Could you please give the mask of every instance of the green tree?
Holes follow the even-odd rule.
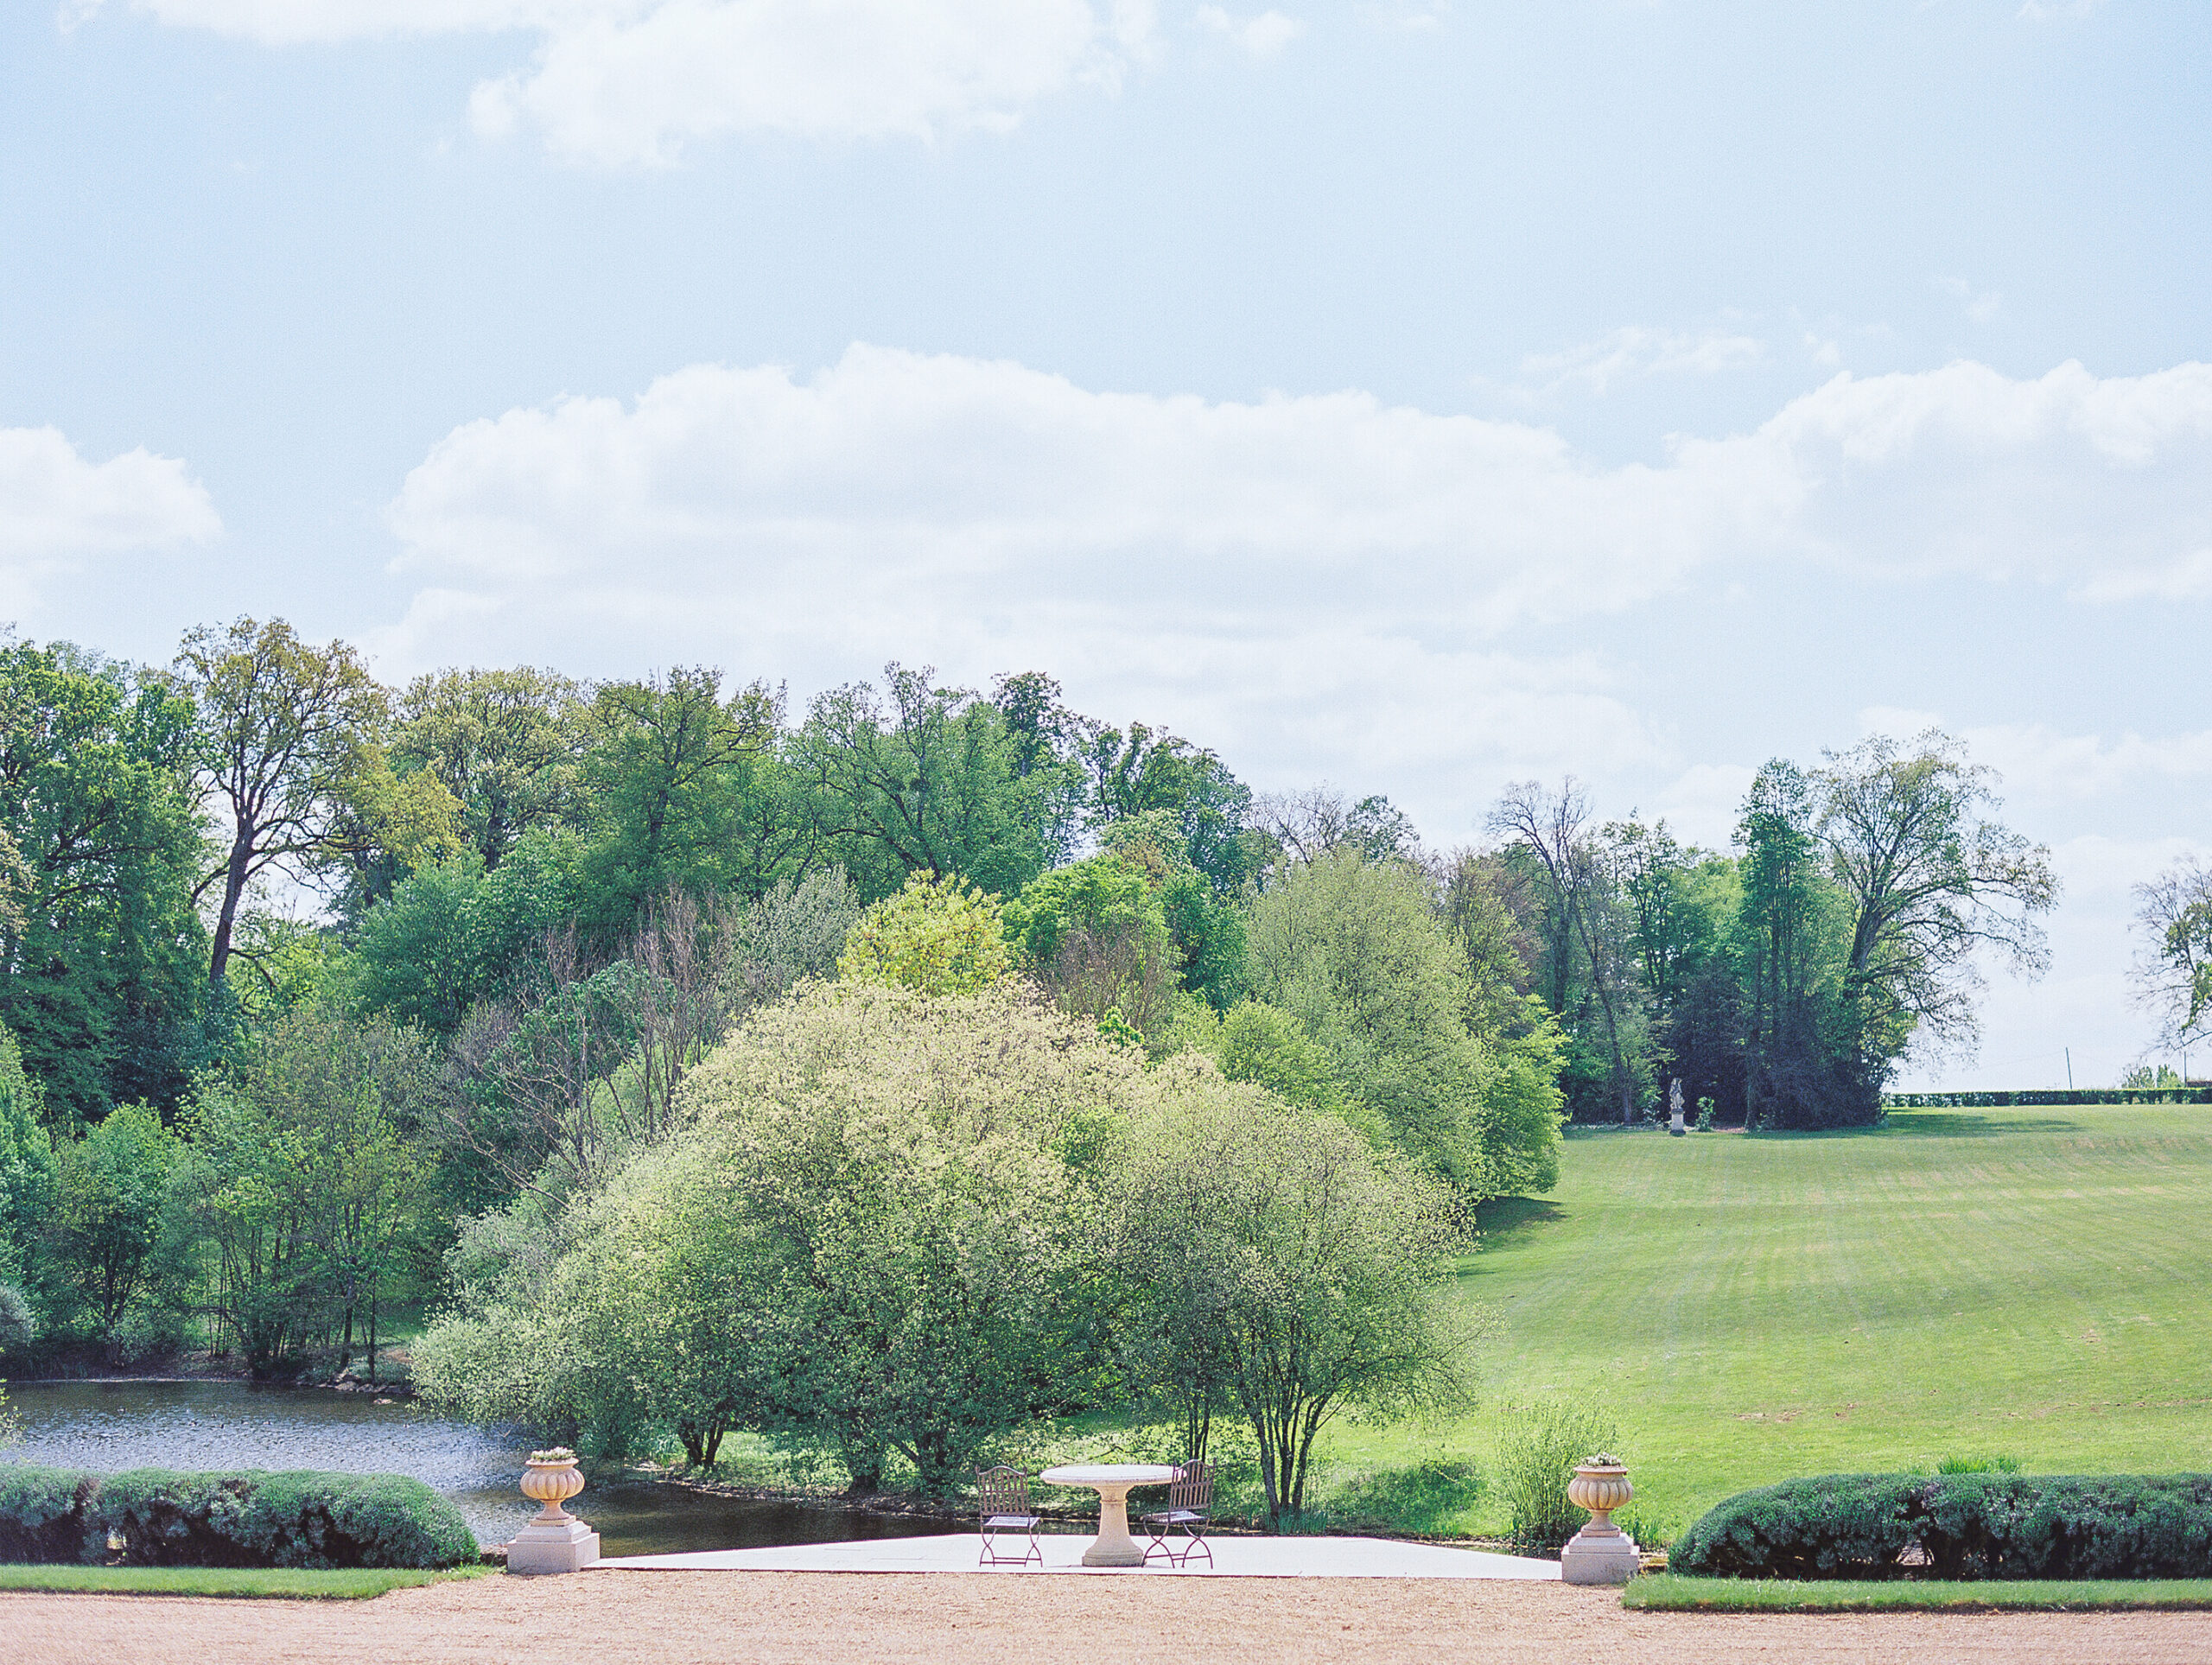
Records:
[[[1084,721],[1077,752],[1089,776],[1090,826],[1099,834],[1127,817],[1161,812],[1172,817],[1188,863],[1220,894],[1233,895],[1259,870],[1255,858],[1261,845],[1246,827],[1253,795],[1212,753],[1171,734],[1133,721],[1126,731]]]
[[[732,872],[733,861],[747,846],[740,836],[747,799],[772,767],[780,716],[779,696],[760,682],[723,694],[721,671],[700,666],[642,681],[604,683],[597,688],[584,720],[589,744],[583,760],[584,788],[594,820],[582,881],[583,923],[594,941],[607,945],[633,930],[645,908],[674,889],[701,895],[735,887],[757,894],[781,874]]]
[[[241,907],[255,879],[272,870],[302,876],[341,857],[350,810],[349,789],[358,789],[365,749],[379,740],[388,713],[388,696],[351,646],[337,640],[321,647],[301,641],[288,622],[242,617],[226,627],[198,626],[186,634],[176,661],[179,683],[196,709],[198,749],[195,785],[216,818],[222,857],[194,893],[216,898],[207,974],[211,984],[223,982]]]
[[[1259,1091],[1198,1076],[1187,1090],[1135,1107],[1107,1168],[1114,1255],[1131,1305],[1124,1318],[1137,1373],[1185,1405],[1185,1422],[1202,1427],[1207,1404],[1232,1405],[1253,1427],[1270,1526],[1284,1531],[1303,1515],[1314,1444],[1322,1428],[1351,1410],[1379,1419],[1459,1402],[1468,1389],[1464,1367],[1472,1336],[1455,1324],[1438,1297],[1462,1242],[1450,1193],[1395,1153],[1376,1151],[1338,1120],[1284,1105]]]
[[[57,1180],[52,1141],[44,1124],[44,1098],[37,1084],[25,1072],[21,1052],[12,1033],[0,1025],[0,1283],[37,1286],[48,1272],[41,1238],[54,1210]]]
[[[585,745],[584,702],[576,683],[559,674],[525,666],[507,669],[449,670],[418,677],[404,690],[391,752],[399,766],[429,772],[458,801],[462,833],[486,872],[496,870],[517,842],[531,833],[577,827],[584,818],[581,758]]]
[[[312,1343],[340,1341],[349,1357],[357,1332],[373,1338],[381,1310],[423,1252],[434,1224],[422,1217],[418,1157],[411,1137],[434,1089],[435,1056],[408,1033],[318,1008],[294,1012],[255,1034],[238,1063],[224,1074],[203,1078],[187,1109],[171,1185],[171,1227],[195,1262],[202,1310],[239,1350],[255,1376],[266,1376]]]
[[[2162,1040],[2178,1048],[2201,1039],[2212,1017],[2212,869],[2194,855],[2184,856],[2152,879],[2136,887],[2138,952],[2130,974],[2136,1001],[2159,1020]]]
[[[1736,836],[1743,852],[1740,928],[1744,940],[1742,960],[1749,987],[1745,1007],[1746,1126],[1811,1127],[1848,1125],[1866,1120],[1863,1091],[1839,1060],[1849,1049],[1838,1006],[1847,926],[1843,900],[1826,878],[1814,829],[1815,785],[1796,765],[1777,759],[1761,767],[1747,795]]]
[[[839,978],[847,982],[903,987],[940,996],[976,994],[1007,978],[1014,966],[998,900],[950,875],[934,878],[918,872],[911,876],[900,892],[870,906],[852,928],[836,963]]]
[[[1497,1057],[1466,1026],[1465,958],[1436,912],[1426,877],[1407,862],[1371,862],[1348,847],[1316,861],[1294,863],[1254,905],[1249,929],[1251,984],[1255,995],[1296,1019],[1328,1056],[1338,1079],[1386,1126],[1391,1143],[1473,1198],[1536,1185],[1555,1172],[1559,1136],[1555,1117],[1529,1118],[1519,1075],[1503,1101]],[[1527,1061],[1541,1077],[1546,1061],[1540,1051]],[[1555,1081],[1543,1080],[1537,1096],[1556,1092]],[[1511,1157],[1501,1170],[1497,1152]]]
[[[1147,1039],[1160,1034],[1170,1019],[1179,982],[1171,940],[1159,898],[1143,874],[1115,855],[1105,854],[1057,868],[1037,878],[1002,909],[1006,929],[1023,965],[1064,1010],[1099,1020],[1111,1009]]]
[[[1262,1001],[1248,1000],[1233,1007],[1221,1020],[1215,1056],[1223,1074],[1231,1081],[1250,1083],[1302,1108],[1346,1117],[1371,1135],[1388,1137],[1378,1121],[1364,1103],[1350,1097],[1327,1053],[1294,1017]]]
[[[2035,845],[1992,818],[1999,804],[1990,769],[1970,763],[1960,741],[1930,728],[1903,748],[1887,736],[1869,736],[1846,752],[1830,752],[1815,776],[1820,805],[1815,830],[1826,848],[1832,880],[1848,900],[1853,918],[1841,995],[1853,1030],[1851,1064],[1872,1120],[1890,1071],[1916,1035],[1937,1045],[1969,1045],[1977,1033],[1974,995],[1981,985],[1973,961],[1986,955],[2031,977],[2048,968],[2047,948],[2035,917],[2055,907],[2060,887],[2046,847]]]
[[[191,899],[202,855],[189,784],[194,742],[191,707],[157,678],[61,643],[42,646],[8,640],[0,642],[0,1016],[15,1033],[54,1115],[69,1122],[94,1119],[118,1100],[174,1103],[199,1054],[205,989],[199,975],[206,937]]]
[[[166,1197],[176,1154],[176,1141],[156,1113],[143,1106],[118,1106],[82,1136],[58,1147],[56,1197],[49,1232],[57,1261],[95,1335],[111,1344],[127,1312],[160,1281],[159,1249]]]
[[[420,867],[395,887],[390,898],[366,914],[354,931],[353,957],[347,969],[349,995],[364,1009],[446,1036],[456,1033],[472,1007],[497,995],[512,978],[543,934],[575,918],[584,885],[582,843],[575,835],[540,830],[517,840],[496,870],[484,870],[474,853]]]
[[[837,1450],[860,1486],[880,1485],[887,1452],[902,1452],[933,1492],[947,1490],[984,1440],[1040,1415],[1090,1402],[1100,1370],[1090,1255],[1096,1158],[1116,1109],[1148,1089],[1142,1056],[1107,1044],[1005,983],[969,996],[934,996],[901,987],[839,983],[760,1011],[692,1076],[685,1095],[692,1114],[668,1141],[639,1149],[594,1196],[578,1195],[556,1239],[582,1246],[541,1274],[530,1254],[505,1254],[499,1276],[434,1329],[416,1354],[426,1394],[479,1415],[531,1403],[626,1439],[655,1421],[680,1432],[703,1461],[719,1428],[743,1425],[810,1435]]]
[[[1045,843],[1036,805],[1037,778],[1016,772],[1026,742],[1010,733],[999,709],[969,690],[932,686],[932,670],[907,670],[894,664],[886,666],[884,695],[863,683],[835,689],[817,698],[792,744],[793,762],[809,781],[839,857],[866,895],[880,896],[899,889],[911,874],[964,878],[998,895],[1016,893],[1043,868]]]

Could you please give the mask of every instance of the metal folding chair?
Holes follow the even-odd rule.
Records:
[[[1214,1560],[1205,1538],[1210,1525],[1215,1478],[1212,1466],[1201,1461],[1182,1465],[1179,1478],[1170,1484],[1166,1508],[1141,1517],[1149,1541],[1144,1555],[1147,1563],[1154,1553],[1163,1554],[1174,1566],[1182,1566],[1193,1554],[1203,1553],[1210,1567]],[[1179,1550],[1171,1535],[1179,1531],[1184,1536]]]
[[[982,1547],[978,1565],[1025,1565],[1032,1561],[1041,1566],[1044,1560],[1035,1534],[1041,1519],[1030,1510],[1027,1476],[1014,1467],[1003,1465],[976,1472]],[[1000,1552],[997,1535],[1015,1532],[1027,1535],[1026,1552],[1011,1557]]]

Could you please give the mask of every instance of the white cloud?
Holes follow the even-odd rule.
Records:
[[[1750,501],[1762,493],[1785,505],[1777,543],[1868,575],[1946,573],[2062,584],[2086,596],[2120,581],[2177,581],[2212,540],[2212,365],[2195,362],[2142,377],[2099,378],[2071,362],[2038,378],[2018,379],[1962,361],[1933,372],[1856,378],[1845,374],[1790,404],[1752,435],[1723,441],[1686,441],[1675,448],[1677,468],[1738,473]]]
[[[1999,290],[1978,290],[1966,279],[1955,276],[1939,276],[1935,280],[1938,288],[1961,302],[1967,319],[1977,324],[1985,324],[1992,321],[2002,309],[2004,296]]]
[[[60,431],[47,427],[0,429],[0,601],[12,612],[30,602],[37,579],[67,569],[82,556],[207,541],[220,531],[220,521],[206,490],[191,479],[181,461],[156,456],[140,448],[96,464],[85,459]]]
[[[1431,414],[1351,391],[1240,403],[1091,391],[1025,366],[856,346],[817,373],[698,365],[661,378],[633,400],[577,397],[458,428],[410,473],[389,512],[416,601],[375,643],[393,673],[457,657],[638,664],[706,658],[818,687],[892,656],[933,661],[969,679],[1030,664],[1174,718],[1268,778],[1367,780],[1423,771],[1482,794],[1481,770],[1681,770],[1676,740],[1647,721],[1634,683],[1594,651],[1564,656],[1529,626],[1620,613],[1701,580],[1719,589],[1760,569],[1815,559],[1873,575],[1947,570],[2072,586],[2105,569],[2156,569],[2201,546],[2212,510],[2212,370],[2101,381],[2074,366],[2022,381],[1973,365],[1862,381],[1841,375],[1742,436],[1679,442],[1661,465],[1603,466],[1535,424]],[[2202,740],[2077,740],[2024,730],[1968,736],[2031,791],[2079,796],[2130,770],[2196,768]],[[1647,807],[1707,843],[1725,841],[1748,772],[1719,765],[1691,772]],[[1472,813],[1455,803],[1438,836]]]
[[[2130,731],[2110,741],[2097,734],[2068,734],[2044,724],[2006,723],[1962,727],[1950,730],[1967,743],[1974,760],[1993,767],[2002,778],[2005,793],[2049,801],[2107,799],[2137,789],[2165,787],[2179,781],[2212,775],[2212,730],[2146,737]],[[1928,728],[1949,728],[1936,713],[1889,707],[1869,707],[1859,714],[1862,730],[1905,738]]]
[[[1111,86],[1152,48],[1152,0],[134,0],[161,20],[276,45],[465,32],[528,33],[538,40],[528,66],[480,83],[470,99],[473,124],[488,137],[532,127],[555,153],[579,162],[613,167],[665,165],[688,141],[737,131],[815,139],[930,138],[951,130],[1010,126],[1037,101],[1081,83]]]
[[[1751,766],[1701,764],[1692,766],[1660,792],[1646,810],[1651,818],[1663,818],[1677,839],[1715,850],[1727,850],[1756,771]]]
[[[1305,33],[1305,23],[1271,9],[1249,17],[1236,17],[1219,6],[1209,5],[1198,7],[1195,19],[1200,26],[1228,39],[1255,57],[1272,57]]]
[[[1764,343],[1749,335],[1718,329],[1694,333],[1629,325],[1559,353],[1525,356],[1518,377],[1522,391],[1545,397],[1577,385],[1602,397],[1614,384],[1648,377],[1675,374],[1710,375],[1759,363],[1764,353]]]
[[[2146,600],[2185,602],[2212,601],[2212,545],[2152,566],[2117,568],[2090,575],[2073,593],[2081,600],[2106,603]]]

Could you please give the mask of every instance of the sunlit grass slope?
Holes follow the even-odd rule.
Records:
[[[1483,1404],[1447,1427],[1343,1428],[1330,1440],[1330,1478],[1338,1486],[1426,1461],[1490,1463],[1501,1406],[1535,1396],[1595,1397],[1616,1415],[1642,1502],[1679,1527],[1734,1490],[1820,1471],[1931,1467],[1948,1456],[2011,1455],[2030,1471],[2168,1471],[2212,1467],[2212,1107],[1895,1111],[1880,1130],[1819,1136],[1599,1133],[1571,1139],[1554,1196],[1486,1210],[1484,1243],[1459,1274],[1459,1296],[1492,1312],[1497,1328],[1482,1350]],[[1503,1525],[1493,1486],[1481,1486],[1428,1526],[1478,1531]]]

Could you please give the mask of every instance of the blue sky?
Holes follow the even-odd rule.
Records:
[[[390,677],[441,664],[534,661],[603,676],[701,659],[810,693],[900,658],[965,680],[1046,667],[1084,710],[1164,721],[1217,748],[1256,785],[1387,791],[1438,844],[1466,840],[1504,781],[1575,772],[1611,813],[1640,807],[1716,843],[1756,763],[1938,721],[2003,771],[2011,821],[2052,846],[2069,885],[2044,982],[1992,985],[1980,1060],[1924,1065],[1944,1082],[2024,1084],[2113,1078],[2148,1039],[2126,1000],[2127,887],[2207,836],[2212,734],[2198,647],[2212,602],[2211,10],[2186,3],[1344,3],[1238,8],[1084,0],[67,0],[0,12],[0,619],[159,661],[187,624],[251,611],[365,643]]]

